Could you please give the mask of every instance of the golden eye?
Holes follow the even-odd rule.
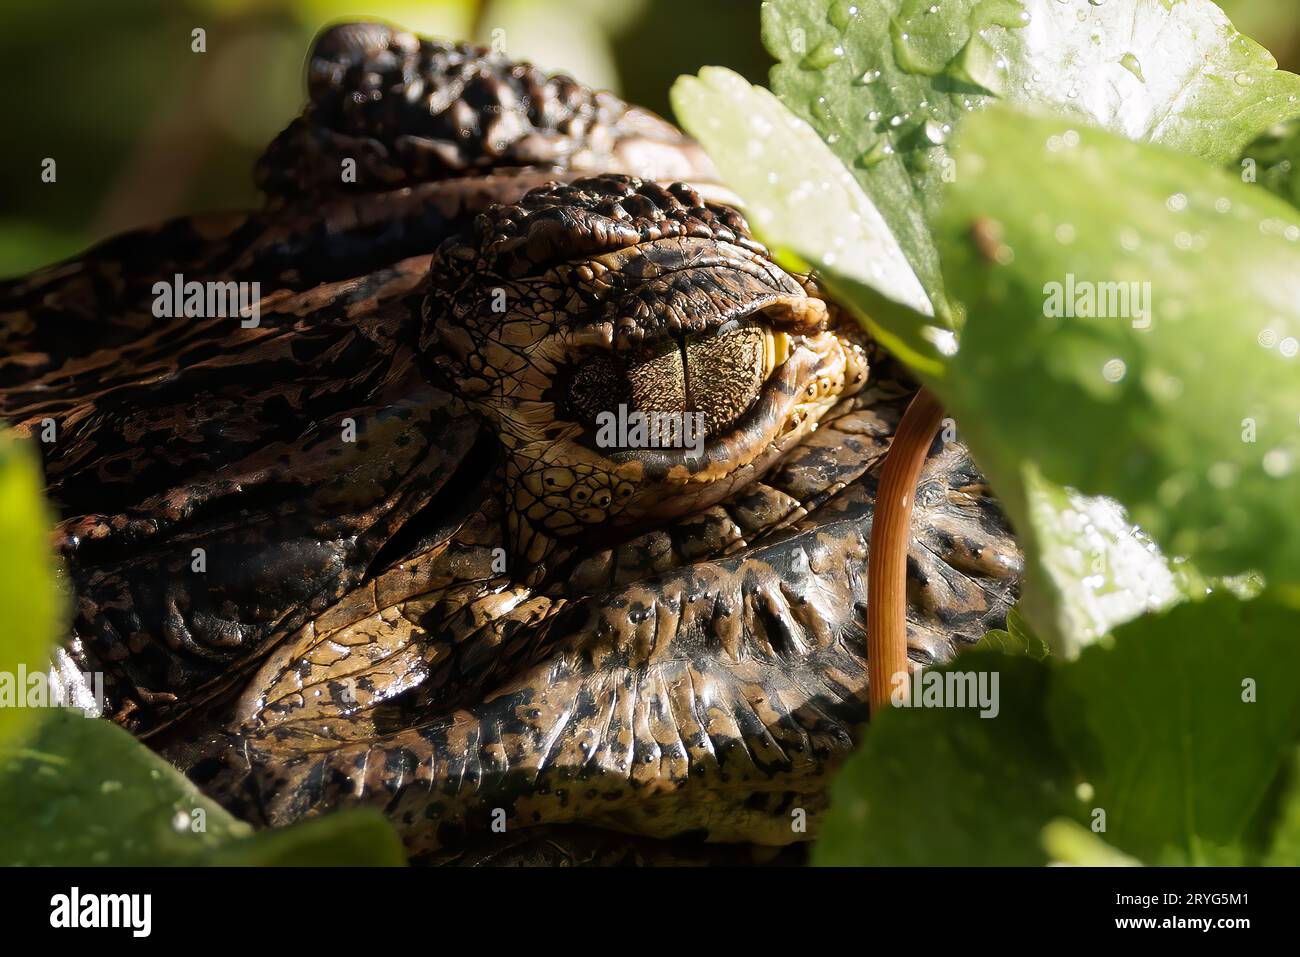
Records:
[[[563,404],[575,419],[595,425],[603,414],[618,414],[621,405],[628,413],[695,415],[693,425],[705,435],[717,434],[731,425],[755,403],[766,380],[789,354],[788,336],[759,325],[733,321],[714,331],[661,341],[632,352],[600,352],[580,360],[561,392]]]

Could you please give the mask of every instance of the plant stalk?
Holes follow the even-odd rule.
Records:
[[[905,694],[909,669],[907,650],[907,557],[911,539],[911,522],[918,479],[943,414],[942,406],[934,395],[922,387],[906,409],[886,456],[879,485],[869,545],[868,566],[867,643],[870,712],[872,716],[889,704],[895,683],[902,679]]]

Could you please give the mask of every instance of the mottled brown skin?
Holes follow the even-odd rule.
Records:
[[[659,118],[498,55],[359,24],[323,34],[309,63],[309,107],[270,147],[256,174],[269,202],[255,213],[194,217],[115,239],[76,260],[0,286],[0,414],[30,437],[53,419],[58,439],[41,445],[76,615],[67,651],[76,665],[108,673],[110,717],[144,737],[239,815],[271,826],[357,803],[384,808],[416,856],[463,862],[648,862],[702,858],[703,851],[655,851],[653,839],[781,847],[806,839],[790,812],[824,807],[824,784],[866,720],[865,614],[867,548],[880,463],[914,385],[806,279],[779,269],[734,209],[704,197],[722,195],[700,150]],[[922,479],[909,558],[909,651],[918,663],[941,662],[1003,620],[1020,572],[1020,556],[997,506],[960,443],[937,440]],[[237,318],[155,319],[151,285],[173,275],[262,282],[261,325],[242,329]],[[700,413],[709,427],[702,449],[617,449],[596,443],[593,415],[616,400],[648,411]],[[357,160],[356,184],[339,180],[342,160]]]

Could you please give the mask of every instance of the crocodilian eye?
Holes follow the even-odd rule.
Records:
[[[787,335],[755,324],[732,322],[714,331],[659,341],[641,350],[626,352],[602,352],[589,356],[576,367],[567,387],[567,402],[578,418],[593,424],[601,413],[618,411],[619,407],[644,413],[698,414],[705,434],[715,434],[729,427],[755,403],[770,372],[784,360],[789,348]]]

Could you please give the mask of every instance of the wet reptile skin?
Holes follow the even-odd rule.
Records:
[[[415,856],[466,862],[658,862],[653,839],[781,847],[812,836],[791,828],[791,809],[822,810],[825,781],[866,721],[865,615],[867,546],[880,463],[914,386],[806,280],[777,268],[734,209],[703,198],[719,192],[706,157],[671,126],[612,97],[485,52],[366,24],[336,27],[319,38],[309,64],[309,106],[269,148],[255,175],[269,200],[258,212],[195,216],[117,238],[72,261],[0,285],[0,415],[33,439],[53,419],[58,439],[40,444],[76,617],[67,651],[80,667],[107,673],[110,716],[150,742],[238,815],[269,826],[358,803],[384,808]],[[996,504],[961,444],[937,439],[922,479],[909,558],[909,648],[919,663],[943,661],[1002,621],[1017,587],[1021,558]],[[602,449],[592,439],[588,382],[708,411],[711,430],[701,452]],[[151,287],[179,272],[187,278],[261,282],[261,325],[242,329],[237,318],[155,318]],[[748,356],[786,343],[750,395]],[[340,163],[357,160],[357,183],[340,182]]]

